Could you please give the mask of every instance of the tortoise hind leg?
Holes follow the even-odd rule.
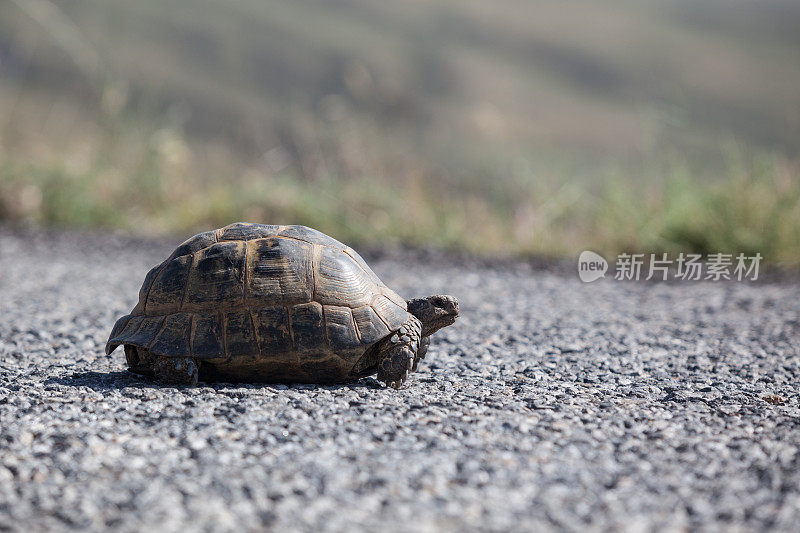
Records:
[[[129,344],[124,344],[124,350],[127,364],[130,372],[151,377],[153,376],[153,368],[154,358],[148,350]]]
[[[149,350],[133,345],[126,344],[124,348],[127,363],[131,372],[155,378],[166,383],[181,385],[196,385],[199,377],[199,364],[191,357],[169,357],[152,354]]]
[[[134,368],[140,366],[141,361],[138,352],[137,347],[129,344],[124,344],[124,351],[127,363],[130,368]]]
[[[159,380],[169,384],[194,386],[198,384],[199,373],[199,365],[193,358],[187,357],[169,357],[163,356],[157,358],[153,366],[153,372],[155,377]]]

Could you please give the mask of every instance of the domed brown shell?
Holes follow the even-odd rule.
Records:
[[[405,301],[383,283],[355,251],[321,232],[302,226],[283,226],[237,223],[217,230],[196,235],[179,246],[170,257],[147,274],[134,309],[116,322],[106,346],[107,354],[122,344],[137,346],[157,355],[195,358],[228,370],[252,371],[281,378],[306,377],[318,371],[332,378],[346,374],[369,347],[400,327],[409,317]]]

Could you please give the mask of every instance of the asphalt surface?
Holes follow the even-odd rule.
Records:
[[[121,349],[107,357],[102,349],[115,318],[133,308],[145,271],[168,255],[176,243],[136,241],[98,235],[23,233],[0,229],[0,530],[104,529],[165,531],[284,530],[624,530],[796,530],[800,521],[800,286],[790,283],[581,283],[573,273],[552,273],[513,263],[492,267],[484,263],[396,252],[369,261],[382,280],[406,297],[445,292],[459,297],[463,317],[435,337],[425,363],[401,391],[386,389],[373,379],[337,387],[216,384],[190,388],[163,387],[125,372]]]

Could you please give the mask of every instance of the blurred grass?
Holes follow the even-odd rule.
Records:
[[[0,4],[0,220],[56,226],[113,228],[144,234],[187,234],[239,220],[307,224],[353,243],[397,242],[468,249],[482,254],[513,253],[564,256],[589,248],[607,254],[630,251],[760,252],[767,261],[800,264],[800,8],[793,2],[700,1],[530,1],[430,0],[393,4],[367,0],[125,2],[121,0],[16,0]]]
[[[346,242],[373,244],[383,242],[465,249],[478,254],[528,254],[566,257],[586,248],[610,255],[623,251],[640,252],[761,253],[767,262],[800,266],[800,168],[781,155],[749,151],[740,145],[728,147],[725,179],[702,177],[677,155],[643,164],[636,179],[612,164],[592,167],[591,180],[569,167],[535,167],[522,161],[506,167],[507,175],[480,176],[455,191],[448,183],[427,179],[413,171],[393,180],[374,180],[369,173],[327,174],[310,179],[295,175],[292,170],[271,173],[260,159],[243,166],[240,158],[223,150],[211,158],[212,146],[194,146],[175,131],[161,129],[142,140],[103,134],[103,141],[75,159],[56,153],[49,162],[0,151],[0,219],[20,223],[85,228],[113,228],[140,234],[186,234],[238,221],[299,223],[320,228]]]

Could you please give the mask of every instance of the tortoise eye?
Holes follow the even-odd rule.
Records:
[[[435,306],[439,308],[448,309],[455,305],[454,298],[444,295],[437,295],[431,298],[431,303]]]

